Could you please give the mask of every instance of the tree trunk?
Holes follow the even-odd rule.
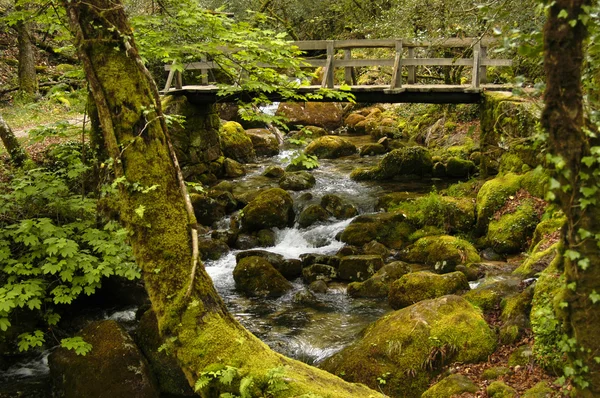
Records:
[[[600,340],[597,335],[600,322],[600,303],[596,303],[600,297],[600,253],[598,248],[600,237],[600,203],[596,203],[600,189],[599,154],[592,154],[591,148],[600,144],[598,140],[584,131],[583,96],[581,86],[581,73],[584,56],[583,43],[587,34],[586,28],[578,18],[583,12],[583,7],[592,3],[588,0],[557,0],[551,8],[544,29],[546,88],[544,99],[546,104],[542,117],[543,126],[549,134],[549,146],[554,159],[555,177],[561,186],[553,191],[567,218],[567,224],[562,234],[566,249],[563,260],[567,288],[562,298],[565,305],[565,329],[571,339],[569,353],[571,360],[565,371],[565,375],[572,376],[579,397],[600,397]]]
[[[26,152],[23,149],[8,124],[3,119],[2,115],[0,115],[0,137],[6,149],[10,156],[11,160],[15,165],[20,167],[23,163],[28,157]]]
[[[114,161],[115,174],[126,178],[127,183],[137,183],[154,188],[145,193],[128,189],[124,184],[121,190],[121,216],[131,234],[130,240],[137,262],[142,269],[145,285],[157,316],[160,332],[168,350],[176,357],[191,385],[204,376],[203,372],[219,370],[228,365],[238,370],[231,386],[214,381],[201,392],[203,396],[218,396],[220,392],[228,391],[239,394],[239,388],[249,388],[254,396],[267,395],[273,384],[268,372],[279,367],[284,369],[283,381],[287,389],[271,394],[278,397],[290,397],[310,393],[333,397],[375,397],[381,395],[361,385],[349,384],[330,374],[277,354],[241,326],[228,312],[202,265],[198,267],[195,277],[191,276],[193,258],[190,231],[197,223],[186,210],[185,194],[179,187],[176,165],[169,152],[167,131],[154,83],[140,61],[124,11],[119,2],[111,0],[63,0],[69,21],[96,105],[107,151]]]
[[[18,46],[18,68],[19,90],[29,95],[35,95],[38,91],[38,84],[35,67],[35,57],[34,48],[30,36],[29,24],[24,21],[20,21],[16,24],[15,28],[17,32]]]

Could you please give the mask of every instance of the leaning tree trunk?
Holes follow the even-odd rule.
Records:
[[[16,25],[18,44],[18,68],[19,90],[32,96],[38,92],[38,84],[35,67],[35,59],[34,46],[31,41],[29,24],[25,21],[19,21]]]
[[[63,0],[69,21],[97,108],[106,148],[113,161],[115,175],[125,177],[120,194],[120,213],[131,234],[130,240],[137,262],[142,269],[145,285],[158,319],[160,332],[168,349],[176,358],[192,386],[208,370],[214,371],[227,366],[237,368],[237,377],[231,386],[212,382],[210,395],[233,388],[238,395],[240,386],[253,390],[253,396],[268,395],[267,390],[274,387],[268,375],[271,369],[283,368],[286,388],[272,395],[284,397],[313,393],[331,397],[364,397],[381,395],[361,385],[349,384],[330,374],[277,354],[241,326],[228,312],[202,265],[193,273],[193,246],[190,232],[195,228],[196,221],[186,208],[186,192],[182,192],[174,159],[170,154],[168,137],[155,84],[141,62],[123,8],[117,0]],[[145,191],[129,189],[135,182],[149,189]]]
[[[584,56],[583,44],[587,34],[586,28],[578,17],[584,12],[583,8],[591,4],[591,0],[557,0],[551,8],[544,29],[546,88],[544,99],[546,104],[542,117],[542,124],[549,134],[549,147],[553,155],[556,178],[561,186],[553,191],[567,218],[567,224],[563,232],[566,250],[563,254],[566,285],[563,301],[566,305],[565,316],[565,328],[568,335],[570,363],[564,374],[571,377],[578,389],[577,397],[600,397],[600,340],[597,335],[600,322],[600,219],[600,172],[600,153],[595,152],[600,144],[592,134],[586,134],[584,127],[583,97],[581,86],[581,73]]]
[[[28,157],[26,153],[18,141],[16,137],[7,123],[6,123],[3,118],[0,114],[0,137],[6,149],[10,156],[11,162],[17,166],[21,166]]]

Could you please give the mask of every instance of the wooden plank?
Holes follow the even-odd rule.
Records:
[[[409,84],[413,84],[416,82],[416,78],[415,71],[416,69],[414,65],[410,65],[409,67],[408,65],[408,70],[407,83]],[[408,59],[414,59],[414,47],[410,47],[409,49],[408,47]]]
[[[402,44],[402,40],[397,40],[395,46],[395,56],[390,87],[390,91],[402,87],[402,53],[403,49]]]
[[[182,73],[179,71],[175,71],[175,88],[177,89],[181,89],[183,85],[182,82]]]
[[[346,67],[344,70],[344,79],[346,84],[348,85],[352,85],[353,83],[352,75],[353,73],[353,68],[351,67]],[[344,60],[349,60],[352,58],[351,51],[350,49],[345,49],[344,52]]]
[[[480,44],[476,43],[473,49],[473,59],[472,82],[472,87],[475,88],[479,88],[480,82],[479,78],[481,77],[479,75],[480,71]]]
[[[334,45],[333,40],[328,41],[327,50],[327,63],[323,71],[323,80],[321,85],[324,89],[325,87],[330,88],[334,88]]]
[[[169,69],[169,73],[167,79],[164,90],[166,92],[168,92],[172,84],[172,83],[174,76],[175,70]],[[172,63],[175,64],[175,61]]]

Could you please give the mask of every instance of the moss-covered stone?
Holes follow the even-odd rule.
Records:
[[[437,273],[453,272],[458,264],[476,263],[481,261],[479,254],[473,245],[465,240],[455,237],[447,235],[439,236],[428,236],[421,238],[408,248],[404,255],[407,261],[427,264],[435,267]]]
[[[320,203],[323,208],[334,217],[337,219],[345,219],[353,217],[357,215],[358,211],[355,206],[354,206],[338,196],[333,194],[328,194],[323,196]]]
[[[533,362],[533,353],[532,348],[528,345],[523,345],[518,347],[517,347],[509,357],[508,362],[508,366],[514,367],[515,366],[524,366],[529,364]]]
[[[512,254],[517,253],[524,249],[528,241],[531,237],[539,221],[539,217],[533,202],[529,200],[524,200],[513,212],[504,214],[497,220],[492,220],[489,224],[486,239],[488,243],[497,253],[504,254]]]
[[[151,375],[147,362],[129,335],[117,322],[109,320],[92,323],[82,330],[80,334],[84,341],[92,345],[92,349],[85,356],[77,355],[74,350],[69,350],[65,348],[58,348],[49,357],[50,369],[55,388],[62,397],[68,398],[91,397],[158,397],[159,393]]]
[[[498,307],[503,299],[509,295],[516,293],[519,287],[521,279],[513,277],[511,278],[506,278],[491,278],[483,282],[476,288],[467,292],[463,297],[472,304],[480,309],[484,312],[488,312],[492,311]]]
[[[309,189],[313,187],[316,183],[316,179],[314,177],[310,172],[306,171],[299,171],[295,172],[288,172],[283,175],[279,181],[279,184],[282,189],[297,191]]]
[[[533,387],[525,391],[521,396],[521,398],[549,398],[558,397],[559,393],[551,388],[551,386],[547,382],[543,381],[538,383]]]
[[[279,142],[276,136],[272,132],[267,129],[258,128],[256,129],[250,129],[246,130],[246,134],[248,135],[252,142],[255,153],[258,156],[274,156],[279,154]]]
[[[534,249],[542,240],[550,238],[559,234],[561,229],[564,225],[566,221],[566,218],[562,212],[558,212],[550,217],[551,218],[544,219],[536,226],[535,230],[531,239],[530,249]]]
[[[386,148],[382,145],[378,143],[369,143],[364,145],[359,148],[359,154],[361,157],[368,156],[374,156],[383,154],[387,152]]]
[[[502,300],[501,305],[502,310],[501,317],[503,324],[500,329],[500,341],[505,344],[513,344],[523,335],[526,329],[530,326],[529,317],[531,309],[531,305],[534,291],[532,287],[530,287],[517,294],[507,297]]]
[[[384,264],[380,255],[354,255],[352,256],[346,256],[341,258],[340,260],[338,277],[342,280],[349,281],[363,281],[374,275]]]
[[[486,392],[490,398],[515,398],[518,396],[516,390],[513,388],[500,381],[494,381],[487,387]]]
[[[477,217],[477,232],[481,234],[485,233],[489,222],[493,214],[504,205],[509,196],[513,195],[520,189],[522,176],[510,173],[503,176],[490,180],[483,184],[477,195],[476,207]]]
[[[502,376],[508,375],[512,374],[512,370],[510,368],[502,366],[497,366],[499,367],[494,367],[486,369],[482,374],[482,376],[481,376],[483,380],[495,380]]]
[[[468,177],[474,173],[476,168],[475,164],[471,160],[466,160],[456,157],[452,157],[447,160],[445,170],[446,174],[451,177],[459,178],[463,178]]]
[[[312,283],[319,280],[323,281],[326,283],[338,277],[337,269],[332,266],[324,264],[315,263],[307,267],[303,268],[302,273],[303,280],[307,283]]]
[[[499,174],[512,173],[521,173],[524,163],[522,159],[516,153],[507,152],[502,155],[499,161]]]
[[[475,362],[484,360],[495,350],[495,335],[476,309],[459,296],[445,296],[437,299],[422,301],[410,307],[386,315],[365,330],[361,339],[328,359],[322,364],[323,368],[347,380],[364,383],[373,388],[381,388],[386,395],[410,398],[418,398],[427,388],[431,377],[440,371],[442,366],[455,361],[464,362]],[[383,377],[387,383],[381,384],[377,381]]]
[[[372,241],[362,246],[362,250],[363,254],[378,255],[385,259],[389,256],[390,252],[390,250],[384,245],[376,241]]]
[[[220,239],[214,239],[210,237],[203,236],[198,238],[198,243],[200,255],[202,260],[216,260],[220,258],[225,254],[230,251],[229,245],[224,241]]]
[[[429,151],[425,148],[417,146],[394,150],[385,156],[379,163],[379,168],[383,179],[390,179],[402,175],[418,175],[420,176],[430,174],[433,165]]]
[[[304,153],[308,155],[313,155],[320,159],[333,159],[345,156],[349,156],[355,154],[357,150],[356,146],[348,140],[338,136],[323,136],[312,141],[305,149]]]
[[[449,398],[464,393],[476,393],[480,388],[466,376],[459,374],[453,374],[439,381],[422,394],[421,398]]]
[[[300,214],[298,218],[298,223],[300,227],[305,228],[314,224],[321,221],[326,221],[330,216],[328,212],[321,206],[316,204],[314,204],[306,207]]]
[[[313,102],[299,103],[293,102],[289,103],[281,102],[275,115],[285,117],[287,121],[288,126],[292,127],[297,125],[310,126],[316,126],[331,130],[334,130],[342,125],[343,110],[340,103],[324,102]]]
[[[227,122],[222,125],[220,130],[221,148],[225,156],[242,163],[254,161],[256,155],[250,138],[240,124],[236,122]]]
[[[391,213],[382,213],[363,215],[356,218],[345,228],[340,237],[341,241],[350,245],[361,246],[374,240],[385,245],[390,248],[398,249],[403,247],[408,241],[408,237],[414,230],[410,223],[406,222],[406,217],[401,213],[389,212]]]
[[[387,298],[389,292],[390,286],[393,282],[411,271],[410,265],[400,261],[396,261],[385,265],[380,269],[371,277],[363,282],[353,282],[348,285],[346,293],[352,297],[375,298]]]
[[[300,258],[304,267],[307,267],[313,264],[324,264],[329,265],[335,268],[339,268],[340,260],[339,256],[330,255],[326,255],[314,253],[306,253],[301,255],[300,254]]]
[[[284,190],[278,188],[274,188],[262,192],[244,207],[241,220],[243,229],[247,231],[257,231],[262,229],[275,227],[282,228],[293,225],[294,220],[293,201],[290,195]]]
[[[264,171],[262,174],[263,176],[271,178],[280,178],[285,174],[285,170],[281,167],[277,166],[268,166]]]
[[[532,250],[528,257],[524,260],[522,264],[513,271],[513,274],[525,278],[532,277],[541,272],[556,258],[557,254],[558,243],[551,244],[543,240]]]
[[[539,198],[544,199],[548,190],[549,185],[550,177],[547,170],[540,167],[523,174],[521,182],[521,186],[525,189],[532,195]]]
[[[230,178],[237,178],[246,175],[246,172],[242,164],[230,158],[225,158],[223,164],[223,168],[224,176]]]
[[[403,308],[411,305],[423,300],[436,298],[446,295],[453,294],[469,290],[469,285],[467,280],[463,273],[459,272],[454,272],[442,275],[437,274],[425,271],[407,273],[391,284],[388,296],[388,302],[392,308],[397,309]]]
[[[292,286],[269,262],[262,257],[254,256],[242,258],[237,264],[233,272],[236,289],[247,295],[253,296],[279,297],[291,290]]]

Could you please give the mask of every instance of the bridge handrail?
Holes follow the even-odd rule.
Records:
[[[290,43],[303,51],[320,50],[326,50],[327,59],[304,58],[309,67],[323,67],[323,79],[321,83],[321,87],[334,88],[334,76],[333,72],[336,67],[343,67],[345,71],[345,82],[350,85],[353,83],[353,68],[367,66],[393,66],[392,79],[389,90],[402,90],[402,68],[407,67],[407,84],[416,84],[415,66],[472,66],[472,74],[471,85],[472,89],[479,89],[480,85],[487,83],[487,66],[512,66],[512,60],[506,59],[492,59],[487,57],[487,47],[498,41],[490,38],[450,38],[445,40],[420,42],[398,39],[327,40],[299,41]],[[430,47],[453,48],[473,48],[473,58],[421,58],[415,57],[414,49],[419,48],[432,48]],[[396,49],[394,58],[360,59],[352,59],[351,50],[358,48],[392,48]],[[202,70],[202,85],[208,85],[208,70],[218,68],[217,64],[203,57],[202,62],[192,62],[184,65],[184,70]],[[182,81],[181,72],[170,65],[165,65],[164,69],[170,72],[163,92],[168,92],[174,80],[176,89],[182,89]],[[335,59],[335,52],[338,48],[344,50],[344,59]],[[408,57],[403,57],[403,48],[408,48]],[[276,65],[258,64],[262,67],[277,67]]]

